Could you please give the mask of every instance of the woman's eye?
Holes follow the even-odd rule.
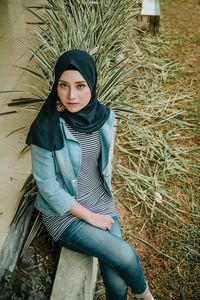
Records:
[[[62,88],[66,88],[68,86],[64,83],[60,83],[59,87],[60,86]]]
[[[80,89],[86,86],[84,85],[86,84],[80,84],[76,86],[78,87],[76,88]]]

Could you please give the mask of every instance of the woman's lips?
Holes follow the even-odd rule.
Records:
[[[79,104],[80,103],[67,103],[67,105],[71,106],[75,106]]]

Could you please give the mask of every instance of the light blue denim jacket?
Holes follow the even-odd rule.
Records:
[[[63,119],[60,119],[60,124],[64,139],[64,147],[60,150],[51,152],[51,151],[45,149],[32,144],[31,146],[32,166],[32,173],[38,187],[38,191],[35,203],[35,207],[44,214],[53,216],[62,215],[68,211],[76,203],[77,193],[77,178],[81,162],[81,145],[70,132],[65,125]],[[112,110],[107,121],[99,130],[101,149],[99,160],[99,170],[102,177],[103,186],[108,194],[112,195],[111,181],[112,163],[111,164],[114,139],[114,122],[115,116]]]

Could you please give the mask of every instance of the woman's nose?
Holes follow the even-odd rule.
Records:
[[[76,98],[76,93],[75,88],[71,87],[70,86],[68,97],[70,98],[68,99],[72,99]]]

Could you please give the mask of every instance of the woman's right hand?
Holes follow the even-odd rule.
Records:
[[[113,224],[114,224],[114,221],[111,216],[108,215],[98,214],[92,212],[78,203],[76,203],[69,211],[71,214],[79,218],[96,227],[100,228],[104,230],[109,230],[111,229]]]
[[[108,215],[98,214],[90,212],[86,221],[90,224],[96,227],[100,228],[104,230],[110,230],[112,227],[114,223],[114,221],[112,217]]]

